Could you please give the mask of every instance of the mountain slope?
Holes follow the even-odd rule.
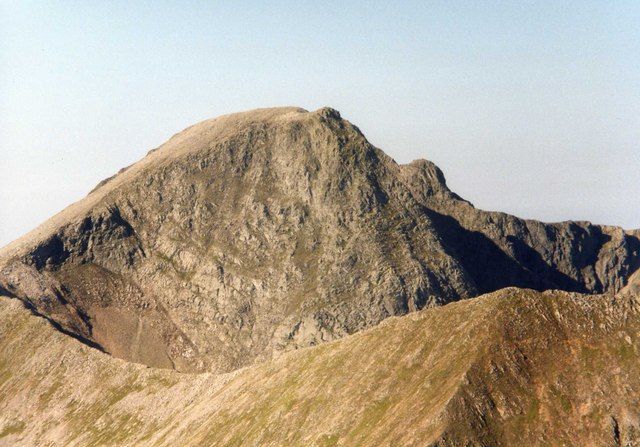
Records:
[[[53,329],[45,320],[33,316],[15,300],[0,299],[0,427],[0,446],[49,445],[183,446],[188,445],[340,446],[429,445],[436,446],[497,445],[636,445],[640,440],[640,360],[639,356],[640,308],[636,297],[585,296],[560,292],[507,289],[484,296],[389,319],[372,329],[329,343],[285,354],[278,359],[227,374],[186,374],[124,362],[85,346]]]
[[[244,112],[203,122],[181,132],[139,162],[100,184],[86,197],[0,252],[0,285],[5,293],[21,299],[69,333],[116,356],[149,365],[188,371],[227,372],[269,358],[282,351],[332,340],[377,324],[385,318],[511,286],[596,293],[620,290],[640,263],[639,235],[618,228],[571,222],[547,224],[479,210],[450,191],[439,168],[425,160],[401,166],[370,144],[358,129],[328,107],[311,113],[293,107]]]

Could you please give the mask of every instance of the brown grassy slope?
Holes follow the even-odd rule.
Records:
[[[193,375],[149,368],[115,359],[85,346],[51,328],[47,322],[28,313],[17,300],[0,300],[0,446],[41,445],[271,445],[275,446],[344,445],[616,445],[636,445],[640,399],[638,348],[640,321],[637,303],[633,298],[587,297],[565,293],[507,289],[481,297],[390,319],[375,328],[320,346],[291,352],[275,360],[224,375],[202,374]]]

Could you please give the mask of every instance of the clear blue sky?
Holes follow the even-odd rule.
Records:
[[[452,188],[479,207],[550,221],[577,219],[640,228],[640,1],[383,2],[117,2],[34,2],[0,0],[0,243],[4,245],[84,195],[100,180],[135,160],[185,126],[220,114],[265,106],[295,105],[311,109],[331,105],[362,129],[371,141],[402,163],[419,157],[435,161],[443,170]]]

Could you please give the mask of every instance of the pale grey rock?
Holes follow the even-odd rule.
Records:
[[[121,358],[186,371],[203,370],[230,371],[285,350],[326,342],[374,325],[383,319],[510,286],[595,293],[619,291],[640,264],[638,233],[576,221],[549,224],[478,210],[449,190],[441,170],[425,159],[401,166],[367,141],[360,131],[329,107],[312,113],[297,108],[278,108],[229,115],[192,126],[117,175],[100,183],[88,196],[0,252],[0,278],[1,286],[65,329]]]

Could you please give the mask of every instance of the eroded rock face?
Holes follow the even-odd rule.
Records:
[[[615,228],[572,222],[547,224],[479,210],[450,191],[439,168],[425,160],[401,166],[369,143],[359,130],[330,108],[311,112],[293,108],[258,110],[209,120],[184,130],[139,162],[100,184],[89,196],[0,252],[1,286],[68,330],[120,357],[152,365],[186,370],[229,371],[282,351],[338,338],[376,324],[384,318],[510,286],[597,293],[620,290],[640,263],[638,235]]]

